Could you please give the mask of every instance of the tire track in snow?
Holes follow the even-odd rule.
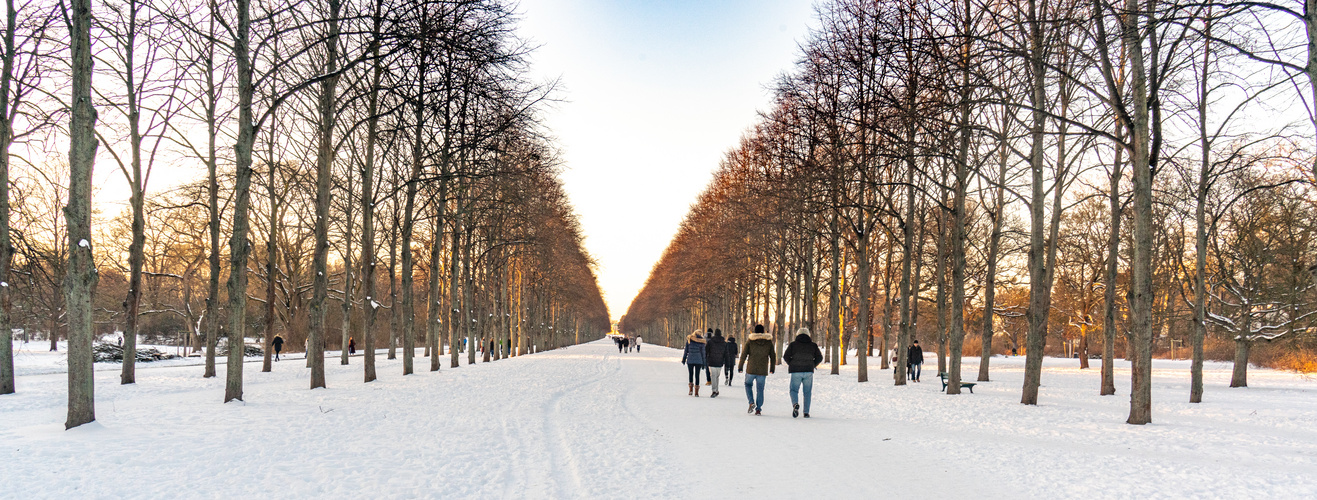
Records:
[[[610,351],[606,351],[603,357],[590,365],[592,373],[587,375],[590,379],[577,383],[557,392],[545,402],[541,414],[544,432],[552,458],[550,462],[553,472],[553,479],[557,484],[557,498],[581,498],[592,496],[584,490],[580,458],[572,449],[572,444],[561,422],[565,417],[562,406],[564,399],[592,386],[599,386],[620,370],[620,362]]]

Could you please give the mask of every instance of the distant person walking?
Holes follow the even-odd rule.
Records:
[[[279,361],[280,357],[280,353],[282,349],[284,343],[284,339],[280,336],[276,335],[271,342],[275,357],[275,361]]]
[[[774,373],[777,362],[777,357],[774,348],[771,335],[765,333],[763,325],[755,325],[754,330],[749,336],[739,360],[738,372],[746,372],[744,384],[749,405],[747,413],[761,414],[764,386],[768,374]]]
[[[350,336],[348,345],[349,355],[355,355],[356,352],[355,341],[353,337],[351,337]]]
[[[727,357],[727,362],[725,366],[725,373],[727,377],[727,385],[731,386],[739,352],[739,348],[735,338],[729,335],[726,340],[726,347],[728,352]],[[720,333],[717,329],[715,332]]]
[[[916,382],[920,382],[921,369],[923,361],[923,351],[919,344],[919,340],[914,340],[912,344],[908,349],[907,356],[907,377]]]
[[[710,374],[710,369],[708,364],[705,364],[704,372],[706,383],[705,385],[712,385],[712,378]],[[708,328],[703,336],[706,341],[711,340],[713,336],[714,330],[713,328]]]
[[[630,340],[629,338],[624,336],[622,339],[622,344],[625,350],[625,352],[629,353],[630,351]]]
[[[635,340],[635,348],[637,352],[640,352],[640,348],[642,343],[642,337],[638,336],[637,336]]]
[[[712,337],[707,340],[706,351],[706,364],[708,368],[712,373],[712,381],[711,379],[712,390],[710,397],[715,398],[719,395],[720,379],[725,365],[728,365],[727,349],[727,345],[721,334],[720,330],[715,330]]]
[[[623,353],[623,348],[622,341],[620,337],[615,337],[613,338],[617,346],[619,353]]]
[[[796,339],[790,343],[783,355],[783,361],[787,363],[790,376],[790,387],[789,392],[793,407],[792,418],[798,417],[801,409],[798,398],[798,391],[803,388],[803,412],[805,418],[809,418],[813,377],[814,371],[824,358],[820,349],[810,336],[808,328],[802,328],[798,330]]]
[[[700,371],[704,368],[707,359],[706,352],[706,341],[701,335],[700,331],[697,330],[688,336],[686,345],[683,354],[682,363],[688,367],[688,395],[699,396],[699,385],[698,383]]]

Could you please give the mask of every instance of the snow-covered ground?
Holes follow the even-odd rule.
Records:
[[[896,497],[1317,498],[1317,380],[1293,373],[1252,369],[1248,389],[1228,389],[1229,364],[1208,364],[1206,402],[1189,405],[1187,362],[1157,361],[1154,382],[1154,424],[1128,426],[1128,364],[1116,366],[1118,397],[1097,397],[1099,369],[1077,370],[1075,360],[1048,359],[1039,406],[1019,405],[1023,358],[993,358],[993,382],[978,384],[974,394],[941,395],[934,362],[928,366],[922,383],[897,388],[872,359],[871,383],[856,384],[853,363],[837,377],[817,372],[811,420],[791,419],[785,370],[770,377],[763,417],[747,416],[741,376],[716,399],[687,397],[679,351],[647,345],[638,353],[619,354],[611,341],[605,341],[492,363],[428,373],[427,359],[419,358],[417,375],[401,377],[400,361],[379,360],[380,381],[362,385],[359,357],[346,367],[328,359],[328,389],[307,390],[308,371],[300,359],[276,364],[273,373],[260,373],[258,363],[246,365],[245,402],[222,404],[223,378],[201,379],[199,367],[140,364],[137,385],[119,386],[114,371],[97,371],[97,422],[64,432],[65,375],[20,375],[17,394],[0,397],[0,498],[232,497],[527,498],[891,498]],[[977,359],[969,358],[964,372],[977,373]]]

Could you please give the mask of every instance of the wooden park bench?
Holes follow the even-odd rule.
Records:
[[[948,375],[945,373],[939,373],[938,375],[941,380],[942,384],[942,391],[945,392],[948,386]],[[960,384],[961,387],[969,390],[969,392],[973,393],[973,387],[978,383],[974,382],[963,382],[963,380]]]

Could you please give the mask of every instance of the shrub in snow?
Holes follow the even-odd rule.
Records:
[[[244,344],[244,357],[254,357],[263,356],[264,352],[261,347],[248,344]],[[228,356],[228,351],[227,342],[218,346],[217,347],[217,354],[223,356]]]
[[[95,362],[123,362],[124,351],[122,347],[114,343],[103,342],[99,342],[93,345],[93,354]],[[154,348],[144,348],[136,350],[136,362],[148,362],[176,358],[178,356],[160,351]]]

